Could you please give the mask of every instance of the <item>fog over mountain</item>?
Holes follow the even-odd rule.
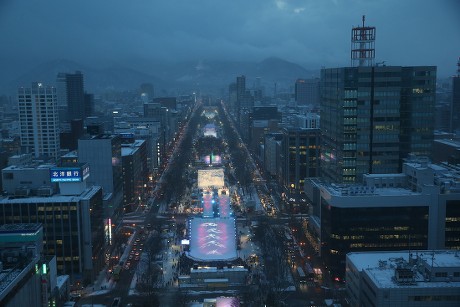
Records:
[[[202,61],[194,62],[190,61],[173,63],[158,63],[150,62],[143,66],[137,68],[127,67],[117,63],[113,63],[105,67],[96,68],[68,60],[58,60],[45,62],[37,66],[12,80],[6,79],[1,82],[2,86],[0,90],[6,93],[14,94],[16,87],[27,85],[35,79],[50,84],[55,84],[57,72],[73,72],[77,70],[84,72],[85,88],[89,91],[97,93],[112,89],[127,90],[138,88],[140,84],[146,82],[154,84],[159,93],[167,94],[170,90],[177,94],[181,91],[196,90],[216,91],[228,87],[229,83],[234,81],[236,75],[247,74],[249,83],[257,77],[261,78],[262,84],[269,88],[276,82],[281,88],[291,86],[297,78],[317,77],[320,71],[308,70],[301,66],[281,59],[272,57],[259,62],[213,61]]]
[[[142,0],[132,1],[89,1],[34,0],[24,1],[2,0],[0,4],[0,88],[6,91],[15,80],[30,81],[23,78],[35,70],[38,77],[48,78],[49,70],[60,68],[57,64],[64,59],[75,62],[74,68],[80,68],[87,76],[88,85],[95,82],[94,86],[102,88],[111,85],[118,86],[123,75],[130,77],[124,81],[126,88],[141,79],[149,79],[163,86],[168,86],[173,82],[220,84],[235,75],[245,73],[254,78],[265,73],[271,74],[277,64],[270,65],[270,72],[264,71],[265,59],[277,58],[296,63],[309,70],[317,71],[322,67],[350,66],[350,33],[353,26],[361,25],[361,16],[366,14],[366,24],[377,28],[376,51],[376,62],[386,61],[386,65],[437,65],[439,77],[453,74],[460,48],[460,2],[455,0],[389,0],[385,1],[369,0],[261,0],[247,1],[243,0],[225,1],[206,0],[192,1],[181,0],[161,1]],[[41,66],[45,71],[39,72]]]

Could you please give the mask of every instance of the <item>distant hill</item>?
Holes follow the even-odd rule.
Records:
[[[41,81],[48,84],[55,84],[57,75],[60,72],[72,73],[76,71],[80,71],[84,74],[85,90],[89,92],[100,92],[112,88],[123,90],[138,88],[141,83],[149,82],[163,86],[163,81],[154,76],[125,67],[121,66],[113,66],[105,68],[96,69],[85,66],[79,63],[67,60],[57,60],[43,63],[26,72],[18,78],[7,82],[4,90],[14,90],[20,86],[30,86],[31,82],[37,81]]]
[[[205,61],[182,63],[178,63],[174,65],[167,70],[165,70],[166,74],[161,76],[164,79],[174,80],[177,86],[181,84],[186,87],[192,83],[198,84],[202,88],[213,89],[223,88],[227,89],[229,84],[236,81],[236,76],[245,75],[247,80],[247,87],[251,89],[256,77],[260,77],[263,86],[273,85],[275,82],[281,86],[293,86],[297,78],[309,78],[320,75],[318,71],[308,70],[297,64],[280,59],[272,57],[259,62],[218,61]]]
[[[0,80],[0,93],[9,93],[14,95],[18,86],[29,86],[32,81],[40,81],[50,84],[55,84],[57,74],[62,71],[71,73],[78,70],[84,74],[85,90],[89,92],[99,93],[109,89],[128,90],[137,89],[141,83],[153,83],[157,93],[164,93],[169,92],[176,93],[182,90],[194,89],[200,89],[204,92],[215,91],[222,89],[227,89],[229,84],[235,81],[237,75],[247,75],[247,87],[251,88],[256,77],[260,77],[263,85],[272,85],[276,82],[279,86],[292,86],[297,78],[306,78],[319,75],[317,71],[308,70],[297,64],[278,58],[272,57],[259,62],[227,61],[195,61],[167,63],[146,61],[142,63],[137,62],[134,69],[127,63],[120,64],[112,63],[104,67],[96,68],[68,60],[58,60],[42,63],[28,71],[26,71],[13,80]]]

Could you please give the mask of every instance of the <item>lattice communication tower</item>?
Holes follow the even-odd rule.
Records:
[[[362,26],[352,28],[352,32],[351,41],[352,45],[351,50],[351,58],[353,67],[360,66],[373,66],[375,57],[375,46],[376,28],[374,27],[365,26],[365,15],[363,15],[362,20]]]

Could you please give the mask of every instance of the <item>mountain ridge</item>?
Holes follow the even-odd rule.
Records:
[[[225,88],[240,75],[245,75],[250,82],[259,76],[264,84],[271,84],[275,82],[282,86],[292,86],[297,78],[306,78],[319,75],[316,70],[309,70],[298,64],[276,57],[270,57],[257,62],[250,61],[210,60],[187,61],[171,63],[165,63],[149,61],[138,62],[137,65],[127,65],[113,62],[102,64],[98,67],[83,64],[67,59],[60,59],[44,62],[22,73],[18,77],[11,80],[0,79],[0,93],[15,93],[18,86],[29,86],[32,81],[39,81],[54,85],[56,81],[56,77],[59,72],[70,73],[81,71],[84,75],[85,88],[86,92],[101,93],[108,89],[133,90],[137,88],[143,83],[152,83],[158,92],[175,92],[188,89],[193,90],[198,88],[204,91],[213,91]],[[246,86],[251,89],[249,81]]]

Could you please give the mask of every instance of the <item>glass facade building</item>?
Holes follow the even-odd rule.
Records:
[[[456,250],[460,250],[460,199],[452,199],[450,200],[446,200],[446,206],[445,229],[445,248],[450,249]]]
[[[324,261],[328,266],[332,274],[341,278],[344,272],[346,254],[350,252],[365,251],[371,250],[375,251],[417,249],[426,249],[428,245],[428,219],[429,205],[388,207],[374,207],[371,202],[365,207],[336,207],[323,198],[321,211],[321,254]]]
[[[401,171],[402,160],[410,153],[422,155],[430,155],[430,150],[433,139],[436,74],[436,67],[431,66],[411,67],[389,66],[379,67],[350,67],[321,70],[321,86],[322,172],[325,178],[333,182],[348,183],[360,182],[364,173],[396,173]]]

